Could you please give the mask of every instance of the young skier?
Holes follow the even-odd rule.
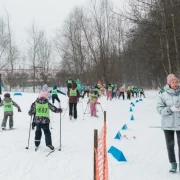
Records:
[[[52,144],[51,133],[49,127],[50,120],[49,113],[50,110],[56,113],[62,113],[62,109],[54,106],[48,101],[48,94],[45,92],[43,92],[39,94],[39,96],[33,104],[32,104],[28,113],[31,116],[35,114],[36,131],[35,132],[35,150],[37,150],[40,144],[41,140],[42,132],[41,130],[43,130],[45,135],[45,140],[47,148],[48,147],[52,150],[54,150],[54,146]]]
[[[77,89],[77,85],[78,84],[74,83],[72,84],[72,88],[69,89],[67,93],[69,98],[69,112],[70,120],[72,120],[72,116],[74,115],[74,118],[76,121],[77,117],[77,103],[80,96],[79,91]]]
[[[125,97],[125,93],[126,91],[125,87],[125,83],[123,86],[119,88],[119,97],[118,97],[119,99],[122,95],[124,101]]]
[[[177,164],[175,154],[175,138],[174,136],[176,132],[177,137],[178,151],[180,152],[180,122],[179,118],[180,110],[180,100],[179,102],[180,96],[180,89],[179,82],[178,78],[173,75],[169,75],[167,78],[167,84],[164,88],[164,92],[158,96],[157,108],[158,112],[161,116],[161,127],[164,132],[165,136],[166,143],[169,160],[171,164],[171,168],[169,172],[175,173],[177,169]],[[179,170],[180,172],[180,153],[178,154]]]
[[[112,91],[113,89],[110,83],[109,82],[107,89],[107,101],[110,97],[110,100],[112,100]]]
[[[127,92],[127,99],[129,99],[130,101],[131,97],[131,87],[129,85],[126,92]]]
[[[14,124],[13,119],[13,114],[14,116],[13,110],[13,106],[15,106],[18,110],[18,112],[21,112],[20,106],[12,100],[9,93],[5,93],[4,95],[4,99],[1,101],[0,106],[3,106],[4,110],[4,116],[3,121],[1,125],[2,129],[4,130],[6,129],[6,125],[8,117],[9,117],[9,129],[12,129]]]
[[[98,101],[98,96],[97,95],[93,95],[93,97],[92,95],[87,104],[91,103],[90,104],[91,116],[98,117],[96,113],[96,104],[100,104]]]
[[[66,94],[57,89],[57,86],[54,86],[52,90],[50,92],[52,95],[52,102],[54,106],[55,100],[57,100],[59,104],[60,107],[60,100],[58,96],[58,93],[62,94],[66,96]]]

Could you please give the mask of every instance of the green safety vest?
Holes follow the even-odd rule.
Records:
[[[70,89],[70,96],[77,96],[77,90],[75,89],[76,90]]]
[[[13,112],[13,102],[12,101],[8,103],[4,101],[3,102],[4,112]]]
[[[90,86],[85,86],[85,89],[89,90],[90,88]]]
[[[95,88],[94,91],[99,91],[99,89],[97,88]]]
[[[113,91],[114,92],[118,91],[117,90],[117,87],[115,87]]]
[[[68,84],[72,84],[72,80],[68,80]]]
[[[112,87],[108,87],[108,91],[112,91]]]
[[[89,97],[90,99],[93,95],[94,97],[94,93],[89,93]]]
[[[36,109],[36,116],[42,117],[46,117],[49,118],[49,108],[48,103],[44,104],[42,104],[36,103],[36,107],[35,105]]]
[[[57,89],[55,89],[51,91],[53,95],[54,94],[58,94],[58,93]]]
[[[97,101],[95,100],[97,99],[91,98],[90,102],[95,103]]]

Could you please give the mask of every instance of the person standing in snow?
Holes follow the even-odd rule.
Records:
[[[12,129],[14,124],[13,119],[13,106],[15,106],[18,110],[18,112],[21,112],[20,106],[15,102],[12,100],[9,93],[5,93],[4,95],[4,99],[0,102],[0,106],[3,106],[4,110],[4,116],[1,126],[4,131],[6,129],[6,125],[8,117],[9,117],[9,128]]]
[[[52,95],[52,102],[54,106],[55,100],[57,100],[59,104],[60,107],[60,100],[58,96],[58,93],[62,94],[66,96],[66,94],[57,89],[57,86],[54,86],[52,90],[50,92]]]
[[[107,89],[107,101],[110,97],[110,100],[112,100],[112,93],[113,89],[110,83],[109,82]]]
[[[122,95],[124,101],[125,97],[125,93],[126,91],[125,87],[125,83],[123,86],[119,88],[119,95],[118,100]]]
[[[48,94],[45,92],[41,92],[35,102],[32,104],[28,113],[31,116],[35,114],[36,131],[35,132],[35,150],[37,150],[40,144],[41,140],[42,132],[41,130],[43,130],[45,135],[45,140],[47,148],[48,147],[52,150],[54,150],[54,146],[52,144],[51,133],[49,128],[50,118],[50,114],[49,112],[50,110],[56,113],[62,113],[62,109],[54,106],[48,101]]]
[[[100,104],[97,99],[99,97],[96,95],[92,95],[87,104],[91,103],[90,104],[91,114],[91,116],[98,117],[96,113],[97,112],[96,108],[96,104]]]
[[[164,88],[164,92],[163,93],[159,95],[157,105],[157,110],[162,117],[161,123],[161,127],[164,132],[166,142],[169,161],[171,164],[171,169],[168,171],[175,173],[177,169],[177,165],[174,146],[175,146],[175,139],[174,135],[176,132],[178,145],[179,153],[179,161],[178,159],[179,165],[179,172],[180,170],[180,89],[179,82],[178,78],[171,74],[167,77],[167,84]]]
[[[77,106],[78,100],[80,96],[80,94],[78,90],[77,89],[77,85],[78,84],[74,83],[72,84],[72,88],[69,89],[67,93],[69,98],[69,112],[70,120],[72,120],[72,116],[74,115],[74,118],[76,121],[77,117]]]

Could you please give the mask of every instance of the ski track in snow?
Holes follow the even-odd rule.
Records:
[[[78,120],[69,121],[68,111],[67,106],[68,98],[59,94],[64,111],[62,114],[62,142],[61,151],[58,150],[59,146],[59,123],[60,115],[54,113],[50,115],[53,129],[51,131],[53,144],[57,149],[47,157],[45,156],[51,151],[45,145],[44,134],[42,133],[41,145],[36,153],[34,149],[34,138],[35,130],[31,131],[30,145],[28,150],[26,149],[29,130],[30,117],[27,113],[33,100],[37,97],[37,94],[24,93],[22,97],[13,97],[13,100],[19,104],[22,109],[22,113],[18,113],[15,107],[14,109],[15,113],[14,118],[14,125],[17,129],[10,131],[0,132],[0,179],[5,180],[47,180],[51,179],[70,180],[93,180],[93,137],[94,129],[98,129],[99,134],[103,125],[103,114],[100,105],[97,105],[99,118],[90,117],[90,111],[89,106],[84,114],[87,104],[87,97],[78,103]],[[122,179],[131,180],[179,180],[180,173],[172,174],[168,173],[170,166],[168,160],[166,146],[163,131],[159,128],[153,128],[153,126],[160,126],[160,117],[157,113],[156,109],[157,91],[148,91],[146,99],[143,99],[143,102],[135,103],[135,107],[133,107],[133,112],[129,112],[130,102],[135,102],[135,98],[131,100],[114,99],[108,102],[105,97],[99,98],[102,108],[107,111],[107,151],[113,145],[123,152],[128,162],[123,163],[117,162],[108,152],[109,176],[109,180],[118,180]],[[121,140],[115,140],[114,137],[119,130],[123,137],[125,134],[128,139],[122,137]],[[121,127],[126,123],[129,129],[122,132]],[[3,118],[3,111],[1,107],[0,112],[0,118]],[[135,121],[130,121],[131,115],[134,115]],[[136,135],[136,139],[132,138]],[[177,144],[176,149],[177,152]]]

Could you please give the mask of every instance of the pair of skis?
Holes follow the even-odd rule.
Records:
[[[56,149],[61,150],[58,148],[54,148],[54,149],[50,151],[47,155],[44,156],[47,157],[54,152],[56,151],[54,150],[58,150]],[[39,151],[38,150],[38,146],[36,149],[35,147],[35,152]]]

